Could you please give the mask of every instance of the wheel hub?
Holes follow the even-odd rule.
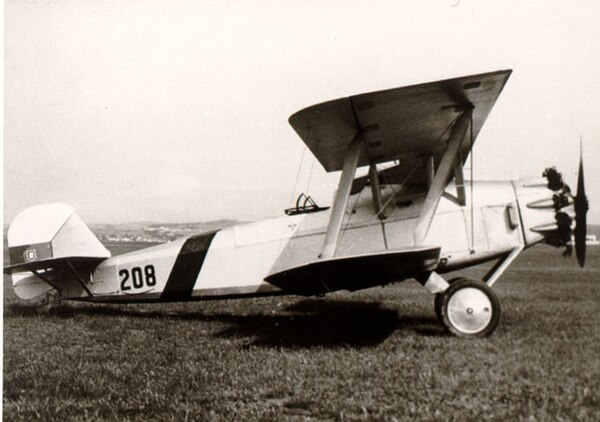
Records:
[[[490,322],[492,318],[492,303],[486,294],[480,290],[472,287],[468,287],[456,291],[449,300],[447,310],[449,320],[456,329],[467,334],[473,334],[483,330]]]

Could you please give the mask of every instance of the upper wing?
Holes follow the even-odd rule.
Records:
[[[399,159],[401,166],[413,164],[422,155],[432,155],[437,163],[444,151],[453,125],[466,106],[473,107],[472,118],[472,132],[474,141],[512,71],[502,70],[494,72],[363,94],[322,103],[304,109],[292,115],[289,119],[291,125],[323,166],[327,172],[341,170],[346,152],[351,141],[360,133],[364,137],[368,153],[360,156],[359,166]],[[462,151],[463,163],[472,145],[465,141]]]

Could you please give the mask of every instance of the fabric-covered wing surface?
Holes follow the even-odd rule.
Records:
[[[474,141],[510,75],[511,69],[363,94],[310,106],[292,115],[289,119],[291,125],[323,166],[329,172],[341,170],[348,145],[359,134],[364,138],[368,154],[361,154],[359,166],[399,159],[401,166],[413,163],[424,155],[432,155],[438,159],[444,150],[453,125],[465,107],[473,107],[473,139]],[[464,162],[472,145],[465,143],[462,153]]]

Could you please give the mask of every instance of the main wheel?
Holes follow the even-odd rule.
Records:
[[[501,310],[499,300],[495,293],[488,285],[481,281],[466,279],[460,279],[450,285],[448,289],[441,294],[440,306],[441,321],[447,330],[458,337],[484,337],[490,335],[495,329],[500,319]]]

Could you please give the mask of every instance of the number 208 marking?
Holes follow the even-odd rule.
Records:
[[[156,285],[156,280],[155,269],[153,265],[148,265],[143,268],[143,271],[141,267],[134,267],[130,270],[126,269],[121,269],[118,276],[122,277],[120,285],[122,291],[132,290],[132,288],[139,289],[145,286],[152,287]]]

